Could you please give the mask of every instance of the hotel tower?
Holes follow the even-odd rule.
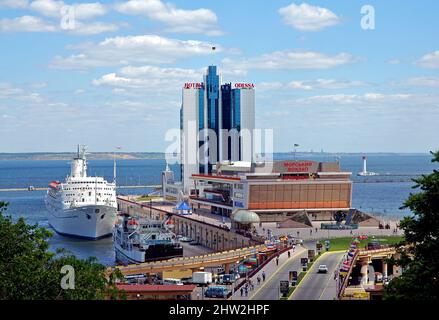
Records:
[[[253,148],[252,137],[255,126],[255,94],[254,85],[250,83],[228,83],[222,84],[221,76],[216,66],[209,66],[202,83],[185,83],[182,92],[182,106],[180,111],[181,143],[181,174],[184,193],[189,195],[193,182],[190,178],[193,174],[211,174],[213,165],[220,161],[244,161],[253,162]]]

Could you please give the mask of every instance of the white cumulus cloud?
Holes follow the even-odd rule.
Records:
[[[417,61],[417,64],[422,67],[426,68],[435,69],[439,69],[439,50],[436,51],[431,53],[426,54]]]
[[[265,69],[269,70],[280,69],[290,70],[297,69],[328,69],[343,65],[357,62],[359,59],[347,53],[340,53],[332,56],[323,53],[311,51],[297,51],[288,50],[284,51],[278,51],[247,59],[237,60],[224,59],[223,62],[224,66],[232,67],[236,69]]]
[[[0,0],[0,8],[20,8],[18,9],[26,8],[28,5],[28,1],[26,0]]]
[[[10,19],[6,18],[0,20],[0,32],[53,32],[57,31],[57,27],[45,21],[38,17],[30,16],[23,16],[19,17]]]
[[[74,17],[76,19],[83,20],[105,15],[107,11],[106,7],[102,4],[98,2],[90,3],[79,3],[67,4],[63,1],[47,0],[35,0],[30,3],[30,9],[34,10],[42,15],[49,17],[54,17],[58,18],[62,16],[63,12],[63,8],[70,7],[73,9]]]
[[[317,31],[327,27],[333,26],[340,23],[340,18],[334,13],[328,9],[303,3],[299,5],[293,3],[288,6],[280,8],[279,12],[282,17],[285,24],[294,28],[301,31]]]
[[[58,56],[51,62],[50,67],[58,69],[75,69],[82,70],[95,67],[116,66],[134,64],[167,63],[173,63],[179,59],[194,56],[208,55],[212,53],[211,47],[216,45],[217,51],[221,52],[223,50],[220,46],[201,41],[193,40],[182,40],[162,37],[157,35],[141,35],[137,36],[121,36],[108,38],[98,43],[87,43],[78,47],[82,52],[65,57]]]
[[[124,14],[139,15],[146,16],[152,20],[162,22],[168,26],[166,31],[180,33],[201,33],[214,36],[223,34],[216,26],[218,18],[214,12],[208,9],[203,8],[192,10],[186,10],[178,8],[173,4],[164,2],[159,0],[131,0],[126,2],[120,3],[115,6],[116,10]]]

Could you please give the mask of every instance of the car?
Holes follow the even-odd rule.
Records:
[[[187,237],[182,237],[178,240],[181,242],[190,242],[193,240],[191,238]]]
[[[224,286],[209,286],[204,295],[206,296],[204,297],[215,298],[226,298],[230,291]]]
[[[218,283],[226,285],[232,285],[238,278],[236,274],[222,274],[224,275],[220,275],[218,281],[219,279]]]
[[[328,271],[328,269],[326,265],[319,265],[318,269],[318,273],[327,273]]]
[[[193,240],[189,242],[189,244],[195,246],[196,245],[200,245],[200,243],[198,241],[194,240]]]

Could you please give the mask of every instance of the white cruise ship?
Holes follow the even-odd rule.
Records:
[[[63,184],[58,181],[52,181],[49,186],[45,200],[49,214],[48,218],[50,226],[59,234],[67,236],[96,240],[107,236],[111,236],[117,217],[116,182],[110,183],[101,177],[91,177],[87,176],[87,165],[84,146],[80,152],[78,145],[78,152],[71,165],[71,173]]]

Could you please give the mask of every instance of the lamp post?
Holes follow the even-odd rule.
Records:
[[[296,148],[299,147],[299,144],[296,144],[295,142],[294,147],[294,162],[296,159]]]

